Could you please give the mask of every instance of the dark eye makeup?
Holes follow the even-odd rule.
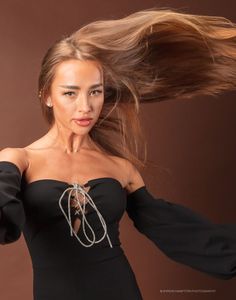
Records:
[[[100,90],[94,90],[90,92],[90,94],[94,94],[95,95],[100,94],[104,91]],[[70,96],[75,95],[75,92],[71,91],[67,91],[69,92],[64,92],[63,95],[67,95]]]

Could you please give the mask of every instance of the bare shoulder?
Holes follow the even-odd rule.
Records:
[[[27,153],[25,149],[23,148],[14,148],[9,147],[2,149],[0,152],[0,161],[8,161],[14,163],[19,169],[22,176],[22,174],[25,169],[27,169],[28,165]]]
[[[125,173],[127,185],[125,187],[128,192],[129,193],[133,192],[137,189],[145,185],[144,181],[140,173],[140,172],[134,164],[127,159],[119,157],[116,157],[117,161],[119,162],[120,168],[120,169],[124,175]]]

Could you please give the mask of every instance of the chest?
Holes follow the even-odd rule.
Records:
[[[108,177],[112,177],[119,181],[122,186],[126,186],[126,175],[124,171],[121,167],[118,161],[107,156],[101,155],[87,154],[89,155],[78,154],[73,157],[69,157],[55,153],[30,153],[28,158],[29,164],[27,169],[25,170],[24,175],[26,182],[30,183],[38,180],[45,179],[54,179],[65,182],[69,183],[76,182],[82,185],[86,184],[90,180],[97,178]]]

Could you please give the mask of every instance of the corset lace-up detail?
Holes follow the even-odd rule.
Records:
[[[59,200],[59,204],[60,208],[66,219],[68,223],[70,228],[70,233],[72,237],[74,234],[78,241],[85,247],[91,247],[93,244],[101,242],[106,236],[108,240],[110,247],[113,248],[111,241],[107,232],[107,226],[105,221],[103,217],[97,208],[93,200],[84,188],[77,183],[72,183],[72,187],[65,189],[61,196]],[[86,217],[86,204],[89,203],[96,212],[98,216],[104,230],[103,236],[98,240],[97,240],[94,232]],[[71,219],[71,207],[75,207],[75,215],[81,216],[82,221],[82,226],[84,234],[90,243],[88,244],[83,243],[78,236],[73,227]],[[61,202],[64,196],[68,192],[68,196],[67,203],[68,211],[67,215],[62,206]],[[85,221],[92,234],[93,238],[92,240],[87,236],[85,228]]]

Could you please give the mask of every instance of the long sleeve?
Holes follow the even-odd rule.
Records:
[[[148,191],[146,186],[142,186],[133,192],[127,195],[127,205],[126,210],[128,215],[132,220],[134,225],[140,232],[148,237],[166,255],[173,260],[186,265],[217,278],[224,279],[229,279],[236,276],[236,224],[214,224],[199,214],[189,208],[179,204],[168,201],[164,199],[155,197]]]
[[[19,239],[25,222],[25,214],[23,204],[20,198],[21,178],[20,171],[15,164],[7,161],[0,161],[0,244],[6,244],[11,243]]]

